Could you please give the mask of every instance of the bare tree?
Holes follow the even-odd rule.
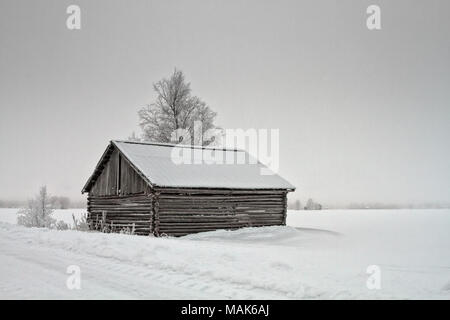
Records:
[[[47,192],[46,186],[42,186],[39,193],[33,200],[29,200],[27,208],[22,209],[18,213],[18,224],[23,225],[27,227],[45,227],[49,228],[53,226],[56,221],[52,217],[53,210],[51,202],[51,198]]]
[[[214,122],[216,115],[200,98],[191,94],[190,83],[186,82],[182,71],[175,69],[170,78],[165,78],[154,84],[153,87],[157,95],[156,101],[142,108],[139,112],[140,123],[143,133],[143,139],[158,142],[179,142],[184,137],[178,133],[180,129],[186,130],[189,134],[188,141],[183,141],[184,143],[201,144],[205,145],[209,144],[210,138],[203,139],[207,130],[215,128]],[[194,130],[199,129],[194,127],[197,122],[201,124],[201,132],[197,132],[194,136]]]

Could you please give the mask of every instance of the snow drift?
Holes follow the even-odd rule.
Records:
[[[235,231],[221,230],[175,238],[159,238],[71,231],[60,231],[33,228],[29,229],[9,223],[0,223],[0,298],[168,298],[294,299],[425,298],[450,299],[450,239],[448,232],[450,225],[450,210],[348,210],[350,211],[288,212],[288,226],[240,229]],[[69,290],[66,286],[66,270],[69,265],[78,265],[82,273],[82,290]],[[369,276],[366,271],[369,265],[378,265],[381,271],[381,290],[369,290],[365,284]]]

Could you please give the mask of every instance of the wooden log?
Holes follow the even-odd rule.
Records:
[[[153,223],[153,227],[152,229],[155,236],[159,236],[160,231],[159,228],[159,197],[160,193],[159,192],[155,192],[153,193],[152,194],[152,203],[153,217],[152,221]]]
[[[180,194],[192,194],[190,195],[199,194],[212,194],[210,195],[225,194],[233,195],[238,194],[236,195],[243,194],[241,195],[250,194],[282,194],[288,191],[284,189],[227,189],[205,188],[199,188],[195,189],[191,188],[161,188],[155,187],[154,190],[165,194],[171,193]]]

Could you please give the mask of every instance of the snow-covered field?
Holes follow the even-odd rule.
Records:
[[[15,225],[17,209],[0,209],[0,298],[89,299],[93,298],[182,299],[343,299],[380,298],[397,299],[420,298],[450,299],[450,210],[357,210],[289,211],[287,227],[248,228],[235,231],[217,231],[176,238],[160,238],[27,228]],[[66,272],[69,265],[79,266],[81,271],[81,290],[69,290],[65,284],[69,276]],[[379,269],[381,288],[369,290],[366,284],[368,278],[367,267],[375,264]],[[58,210],[54,216],[71,223],[73,213],[80,215],[84,210]]]

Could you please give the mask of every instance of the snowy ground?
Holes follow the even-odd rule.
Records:
[[[249,228],[236,231],[217,231],[177,238],[161,238],[25,228],[15,225],[17,209],[0,209],[0,294],[0,298],[89,299],[93,298],[182,299],[326,299],[377,299],[382,298],[397,299],[420,298],[450,299],[450,210],[325,210],[320,212],[290,211],[288,215],[288,227]],[[69,290],[66,285],[67,276],[66,270],[69,265],[78,265],[81,271],[81,290]],[[369,265],[377,265],[380,271],[381,289],[368,290],[366,283],[369,276],[366,272]],[[80,216],[83,210],[58,210],[54,215],[70,223],[72,212]]]

